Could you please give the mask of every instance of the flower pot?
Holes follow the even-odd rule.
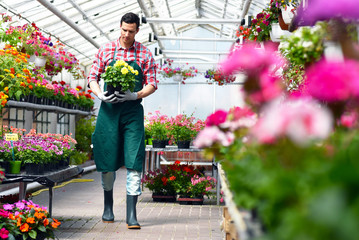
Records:
[[[173,80],[177,82],[181,82],[182,80],[182,75],[180,74],[174,74],[173,76]]]
[[[175,193],[174,195],[165,195],[153,193],[152,196],[154,202],[174,202],[176,201],[176,197]]]
[[[178,141],[177,144],[178,148],[181,149],[186,149],[190,148],[190,145],[191,141]]]
[[[10,174],[16,174],[20,173],[21,165],[21,161],[10,161]]]
[[[191,197],[180,197],[176,200],[178,201],[180,205],[203,205],[204,199],[203,197],[189,198]]]
[[[9,173],[10,171],[10,162],[6,161],[1,161],[0,163],[0,167],[3,168],[3,169],[5,173]]]
[[[36,55],[31,55],[28,61],[29,62],[35,62]]]
[[[289,24],[287,24],[285,23],[283,17],[282,18],[282,13],[280,10],[278,18],[279,25],[282,30],[289,30]]]
[[[294,14],[291,10],[294,8],[292,7],[287,6],[286,8],[281,7],[281,12],[282,18],[284,23],[289,25],[289,23],[290,25],[294,16]]]
[[[152,140],[152,144],[153,148],[165,148],[166,146],[166,140]]]
[[[270,36],[272,41],[275,42],[279,42],[281,38],[281,36],[288,36],[292,34],[288,31],[283,31],[279,25],[278,23],[272,23],[272,30],[270,32]]]
[[[44,58],[36,56],[35,59],[34,63],[35,61],[35,66],[41,67],[45,66],[46,62],[46,58]]]
[[[124,93],[120,90],[122,90],[122,87],[121,86],[117,86],[115,87],[111,85],[107,85],[106,89],[107,93],[106,96],[108,96],[114,94],[115,91],[117,91],[121,93]]]

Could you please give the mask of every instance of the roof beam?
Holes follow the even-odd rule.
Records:
[[[188,37],[184,37],[166,36],[156,36],[155,39],[160,40],[173,40],[190,41],[202,41],[219,42],[233,42],[237,39],[232,39],[214,38],[204,38]]]
[[[111,40],[107,34],[103,32],[97,24],[89,17],[88,16],[81,8],[79,5],[72,0],[68,0],[68,2],[70,2],[74,8],[78,10],[83,16],[84,20],[88,21],[89,22],[98,30],[99,30],[100,34],[101,35],[105,36],[110,42]]]
[[[76,31],[84,38],[93,45],[97,48],[100,48],[100,45],[95,41],[91,38],[83,31],[73,22],[69,19],[63,14],[55,7],[51,4],[45,0],[36,0],[39,2],[50,11],[54,13],[57,16],[63,21]]]
[[[222,16],[223,20],[226,14],[226,12],[228,1],[228,0],[225,0],[223,8]],[[220,38],[222,35],[224,25],[221,25],[220,34]]]
[[[145,15],[146,19],[149,15],[150,17],[150,14],[147,9],[146,4],[145,6],[144,0],[137,0],[138,3],[141,9]],[[157,28],[156,27],[153,23],[149,23],[150,27],[151,27],[152,31],[155,35],[159,35],[158,32]],[[158,46],[159,44],[160,49],[164,50],[165,49],[164,46],[161,41],[158,41]]]
[[[217,24],[237,24],[241,22],[241,19],[225,19],[221,18],[215,19],[190,19],[170,18],[146,18],[146,21],[149,23],[180,23],[199,24],[210,24],[208,23]]]

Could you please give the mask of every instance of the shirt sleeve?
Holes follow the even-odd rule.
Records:
[[[100,48],[95,56],[95,59],[92,65],[87,79],[88,79],[88,87],[91,81],[94,81],[99,82],[100,80],[100,76],[104,71],[105,64],[103,60],[104,54],[103,48]]]
[[[151,52],[148,49],[147,54],[147,59],[145,63],[144,70],[143,68],[144,80],[146,85],[150,84],[153,85],[157,90],[157,86],[156,75],[157,67],[154,59]]]

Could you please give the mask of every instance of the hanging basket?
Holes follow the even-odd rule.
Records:
[[[173,76],[173,80],[176,82],[181,82],[182,80],[182,75],[180,74],[174,74]]]
[[[45,66],[46,62],[46,58],[44,58],[36,56],[35,59],[35,66],[41,67]]]
[[[272,30],[270,32],[270,36],[272,41],[275,42],[280,42],[281,35],[282,36],[288,36],[292,34],[288,31],[286,31],[282,30],[279,24],[280,23],[272,23]]]
[[[285,24],[290,25],[294,16],[294,13],[292,11],[293,7],[289,7],[285,8],[281,8],[281,13],[283,21]]]
[[[36,56],[37,55],[31,55],[28,61],[31,62],[35,62]]]

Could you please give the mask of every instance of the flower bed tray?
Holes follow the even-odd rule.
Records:
[[[180,197],[176,200],[178,201],[180,205],[203,205],[204,199],[202,198],[192,198],[184,197]]]
[[[156,202],[176,202],[176,195],[170,195],[164,196],[166,195],[160,195],[152,194],[153,201]]]

